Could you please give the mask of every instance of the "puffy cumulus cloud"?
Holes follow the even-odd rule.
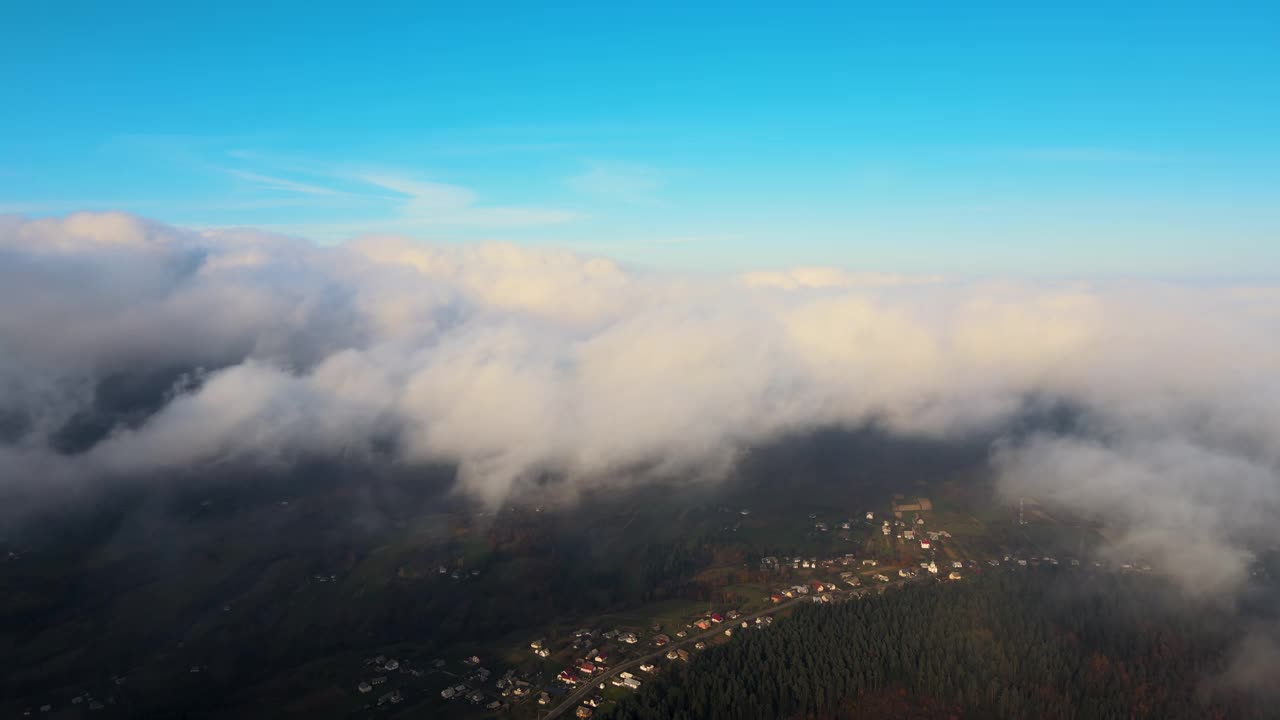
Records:
[[[559,320],[587,323],[616,315],[630,300],[631,284],[627,275],[616,263],[602,258],[584,258],[565,251],[536,250],[505,244],[450,246],[426,246],[403,237],[365,237],[347,245],[349,251],[386,269],[410,269],[417,272],[412,279],[416,283],[431,281],[459,288],[479,306],[494,310],[533,314]]]
[[[601,258],[500,244],[433,245],[378,235],[327,248],[247,230],[194,233],[119,214],[82,214],[59,219],[0,220],[0,487],[99,482],[233,461],[284,463],[303,455],[341,454],[393,462],[457,462],[460,490],[497,503],[530,482],[552,475],[565,490],[662,474],[714,475],[729,467],[739,449],[793,431],[874,421],[893,431],[948,437],[997,430],[1025,409],[1028,397],[1062,398],[1082,410],[1073,428],[1006,439],[993,454],[993,465],[1006,496],[1031,495],[1107,523],[1119,532],[1119,551],[1167,567],[1191,592],[1229,590],[1243,579],[1250,547],[1275,541],[1280,517],[1280,323],[1277,288],[1121,283],[1012,283],[881,275],[815,268],[714,278],[637,270]],[[89,415],[98,431],[70,443]],[[150,372],[142,390],[121,379]]]
[[[123,249],[158,251],[171,247],[177,239],[178,233],[161,225],[123,213],[111,212],[107,213],[78,213],[62,218],[48,218],[28,221],[18,216],[0,217],[0,232],[4,232],[4,244],[9,247],[22,249],[36,255],[59,254],[72,254],[105,249]]]

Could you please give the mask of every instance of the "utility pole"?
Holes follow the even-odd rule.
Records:
[[[1025,498],[1020,498],[1019,509],[1019,525],[1027,525],[1024,514],[1025,504]]]

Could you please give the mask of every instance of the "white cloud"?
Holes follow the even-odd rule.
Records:
[[[256,187],[327,199],[331,209],[359,213],[366,216],[361,220],[313,225],[291,223],[276,226],[280,231],[299,232],[313,236],[353,235],[365,233],[405,233],[440,227],[518,228],[561,224],[580,219],[580,213],[563,209],[533,205],[485,205],[474,190],[463,186],[423,180],[397,171],[351,172],[312,166],[307,176],[329,179],[328,185],[278,175],[239,169],[216,168],[222,172],[250,183]],[[385,207],[385,212],[378,216],[369,215],[372,207]],[[254,159],[255,155],[239,152],[236,157]]]
[[[497,502],[547,470],[561,476],[566,489],[611,482],[640,465],[697,477],[722,471],[738,449],[794,430],[879,421],[892,431],[945,437],[999,427],[1017,414],[1029,396],[1063,397],[1084,410],[1077,430],[1005,442],[994,465],[1009,497],[1028,494],[1104,521],[1121,532],[1121,551],[1156,560],[1187,588],[1237,586],[1250,547],[1280,539],[1280,326],[1275,287],[1192,287],[1156,284],[976,282],[807,268],[712,277],[638,271],[601,258],[501,244],[435,246],[376,235],[329,248],[248,231],[193,233],[118,214],[82,214],[60,219],[0,221],[0,409],[30,416],[32,432],[0,450],[0,489],[39,477],[88,482],[245,458],[272,463],[315,452],[369,453],[379,437],[395,436],[396,460],[444,459],[461,465],[461,490]],[[118,431],[79,456],[49,452],[45,439],[91,399],[95,380],[112,373],[173,366],[211,369],[201,390],[179,392],[143,425]],[[476,212],[475,197],[460,188],[379,176],[379,185],[414,197],[422,213]]]
[[[872,272],[851,272],[840,268],[820,267],[799,267],[777,271],[754,271],[743,274],[741,281],[749,287],[770,287],[787,290],[828,288],[877,287],[930,284],[942,281],[939,276],[912,275]]]
[[[313,184],[267,175],[240,170],[228,169],[227,173],[233,176],[250,182],[262,188],[292,192],[310,195],[335,196],[347,194],[334,189]]]
[[[395,192],[407,198],[399,211],[402,221],[424,226],[445,225],[497,227],[517,227],[558,224],[578,219],[580,215],[570,211],[532,206],[487,206],[479,204],[477,194],[468,188],[448,184],[424,181],[396,175],[375,173],[358,175],[357,179],[369,184]]]
[[[657,201],[657,195],[663,184],[663,175],[655,169],[641,165],[610,163],[593,164],[587,171],[567,179],[566,184],[576,192],[611,201],[636,204],[647,204]]]

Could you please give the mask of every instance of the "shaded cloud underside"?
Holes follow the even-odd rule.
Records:
[[[613,483],[637,466],[665,476],[715,477],[742,447],[792,431],[875,420],[891,431],[945,437],[1002,427],[1030,396],[1062,397],[1086,409],[1078,428],[997,442],[991,464],[1008,496],[1031,495],[1121,528],[1121,550],[1154,559],[1189,591],[1216,592],[1242,583],[1250,549],[1277,541],[1280,512],[1280,289],[1269,287],[1193,287],[1138,283],[969,282],[810,268],[711,278],[629,269],[607,259],[506,245],[433,246],[398,237],[367,236],[330,248],[250,231],[190,232],[119,214],[81,214],[55,219],[0,219],[0,489],[74,486],[235,460],[285,463],[301,455],[373,456],[393,437],[393,462],[447,460],[460,465],[460,491],[497,503],[545,471],[564,477],[563,490]],[[99,400],[104,379],[142,371],[173,374],[174,383],[160,403],[72,452],[55,439]]]

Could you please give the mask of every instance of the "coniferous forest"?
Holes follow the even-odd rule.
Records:
[[[742,631],[733,641],[704,651],[687,664],[678,663],[620,704],[612,717],[621,720],[675,720],[703,718],[823,718],[892,717],[937,718],[1224,718],[1261,717],[1266,714],[1259,702],[1221,680],[1236,638],[1232,623],[1210,610],[1185,606],[1154,581],[1143,577],[1044,570],[1015,572],[996,571],[959,583],[924,583],[832,606],[805,605],[763,631]]]

